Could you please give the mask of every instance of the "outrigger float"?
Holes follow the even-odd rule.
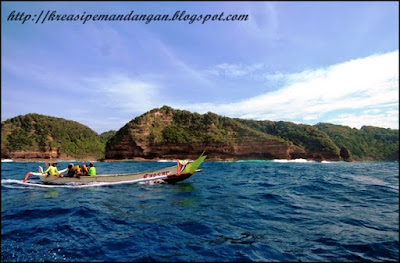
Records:
[[[31,175],[39,176],[41,181],[46,184],[61,184],[76,183],[80,184],[95,183],[103,183],[126,182],[141,182],[161,180],[167,183],[175,183],[187,179],[196,172],[200,172],[204,169],[198,169],[205,159],[207,155],[202,155],[194,161],[190,163],[187,161],[178,160],[175,166],[165,168],[152,171],[148,171],[135,173],[117,174],[106,174],[93,176],[67,177],[50,176],[43,173],[43,168],[39,166],[39,172],[27,172],[23,181],[25,183]],[[66,169],[58,171],[61,173],[66,171]]]

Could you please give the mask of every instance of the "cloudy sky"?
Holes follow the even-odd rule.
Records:
[[[78,121],[99,133],[113,129],[117,130],[130,120],[150,110],[164,105],[200,113],[212,112],[226,116],[259,120],[288,121],[313,125],[319,122],[326,122],[359,128],[364,125],[399,129],[399,2],[369,2],[99,2],[1,2],[1,120],[29,113],[38,113]],[[91,14],[128,15],[132,12],[139,15],[169,15],[170,19],[176,12],[185,13],[179,21],[84,21]],[[203,21],[207,15],[222,17],[248,15],[247,21]],[[56,21],[56,15],[74,17],[76,21]],[[53,21],[43,20],[46,14],[53,12]],[[190,17],[202,18],[191,23]]]

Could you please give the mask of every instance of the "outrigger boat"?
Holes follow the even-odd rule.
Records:
[[[94,183],[103,183],[126,182],[141,182],[161,180],[167,183],[175,183],[187,179],[196,172],[200,172],[204,169],[198,169],[205,159],[207,155],[202,155],[194,161],[190,163],[187,161],[178,160],[175,166],[165,168],[152,171],[122,174],[106,174],[93,176],[67,177],[50,176],[43,173],[43,168],[39,166],[39,172],[28,172],[25,176],[23,182],[26,182],[30,175],[38,176],[43,183],[48,184],[58,184],[77,183],[81,184]],[[66,171],[66,169],[59,171],[61,173]]]

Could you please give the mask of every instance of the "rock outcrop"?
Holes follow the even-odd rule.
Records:
[[[349,162],[353,161],[351,154],[349,150],[346,146],[342,146],[340,150],[340,157],[344,159],[342,160]]]

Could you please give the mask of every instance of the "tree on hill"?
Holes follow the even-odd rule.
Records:
[[[113,130],[109,130],[111,131],[104,132],[99,135],[101,141],[105,144],[107,143],[107,141],[115,135],[117,131]]]

